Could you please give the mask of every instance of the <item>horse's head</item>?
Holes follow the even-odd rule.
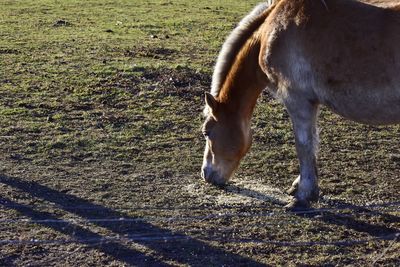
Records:
[[[240,161],[250,148],[251,144],[251,132],[249,124],[236,112],[228,109],[224,104],[219,102],[215,97],[207,92],[205,97],[206,105],[205,112],[206,118],[202,130],[204,136],[206,140],[206,144],[201,174],[205,181],[219,185],[225,184],[238,166]]]

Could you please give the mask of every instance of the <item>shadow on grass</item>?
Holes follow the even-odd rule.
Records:
[[[382,239],[388,239],[400,241],[396,236],[400,233],[400,229],[388,227],[388,226],[369,223],[355,218],[354,214],[347,214],[334,212],[336,208],[339,212],[347,209],[355,211],[360,215],[380,217],[385,224],[392,224],[400,222],[400,217],[371,209],[373,208],[359,206],[341,201],[331,200],[327,203],[330,206],[325,209],[309,209],[303,212],[295,212],[295,214],[299,216],[322,221],[328,224],[332,224],[354,230],[354,231],[366,233],[374,237]],[[223,189],[230,191],[229,192],[244,196],[266,201],[282,206],[286,204],[286,203],[272,196],[268,196],[264,194],[251,189],[243,188],[234,185],[230,185]]]
[[[395,236],[400,233],[400,229],[394,228],[389,227],[382,225],[373,224],[355,219],[354,217],[348,214],[340,214],[328,211],[325,211],[321,213],[298,214],[301,216],[318,219],[327,223],[334,224],[340,226],[345,226],[346,228],[354,230],[359,232],[363,232],[375,237],[386,238],[398,240]],[[386,224],[392,224],[400,222],[400,217],[385,213],[381,211],[377,211],[367,206],[360,206],[352,204],[337,200],[330,200],[327,204],[333,209],[345,210],[346,209],[354,211],[367,217],[373,216],[380,217],[382,221]]]
[[[167,238],[162,242],[156,242],[150,239],[139,239],[134,242],[156,252],[157,258],[145,254],[119,241],[108,241],[103,244],[92,244],[86,240],[100,240],[107,237],[70,222],[62,224],[43,221],[39,223],[67,235],[78,242],[97,249],[118,260],[131,265],[166,266],[166,261],[172,261],[193,266],[200,265],[264,266],[253,260],[215,247],[189,236],[156,226],[150,223],[128,215],[94,203],[70,194],[63,193],[32,181],[24,181],[20,179],[8,177],[0,175],[0,183],[25,192],[34,197],[56,204],[58,208],[79,216],[84,219],[125,218],[132,222],[110,223],[91,221],[94,225],[102,227],[120,236],[138,236],[142,235]],[[37,211],[26,205],[22,205],[4,197],[0,197],[0,205],[13,209],[33,220],[60,220],[55,214],[49,212]],[[82,205],[86,209],[76,209]]]
[[[266,195],[266,194],[250,189],[237,186],[237,185],[230,184],[220,188],[222,188],[230,193],[234,193],[245,197],[252,198],[257,200],[270,202],[278,205],[283,206],[286,204],[283,200],[278,198],[278,197]]]
[[[103,238],[101,235],[69,222],[63,223],[56,222],[59,218],[48,212],[36,211],[28,206],[19,204],[15,202],[0,196],[0,205],[4,203],[8,206],[12,206],[14,210],[25,216],[29,217],[34,220],[47,220],[45,221],[56,220],[53,222],[41,222],[41,224],[47,227],[51,227],[52,229],[64,234],[68,235],[79,243],[83,243],[92,247],[95,247],[107,254],[118,260],[128,263],[144,264],[166,266],[163,262],[157,260],[143,254],[117,242],[108,242],[103,246],[92,245],[92,240],[96,243]]]

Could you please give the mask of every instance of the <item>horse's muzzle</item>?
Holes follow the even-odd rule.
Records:
[[[225,184],[225,179],[219,175],[219,173],[213,170],[209,167],[204,167],[203,169],[202,167],[201,175],[202,177],[206,182],[211,183],[217,185],[221,185]]]

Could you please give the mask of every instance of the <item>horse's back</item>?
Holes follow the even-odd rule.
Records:
[[[267,22],[263,30],[266,34],[265,43],[261,56],[267,74],[280,90],[289,90],[280,95],[295,95],[299,93],[328,106],[341,115],[357,121],[376,124],[400,123],[400,8],[385,9],[349,0],[325,0],[326,6],[323,1],[307,0],[282,0]]]

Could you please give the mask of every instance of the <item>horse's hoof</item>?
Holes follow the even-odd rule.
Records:
[[[309,201],[312,201],[317,202],[319,199],[319,189],[313,189],[308,198]],[[294,185],[292,185],[291,188],[286,191],[287,193],[288,194],[294,197],[295,197],[298,190],[298,185],[296,184]]]
[[[285,210],[287,211],[294,212],[306,211],[309,210],[311,206],[309,201],[305,200],[301,200],[294,198],[285,206]]]

